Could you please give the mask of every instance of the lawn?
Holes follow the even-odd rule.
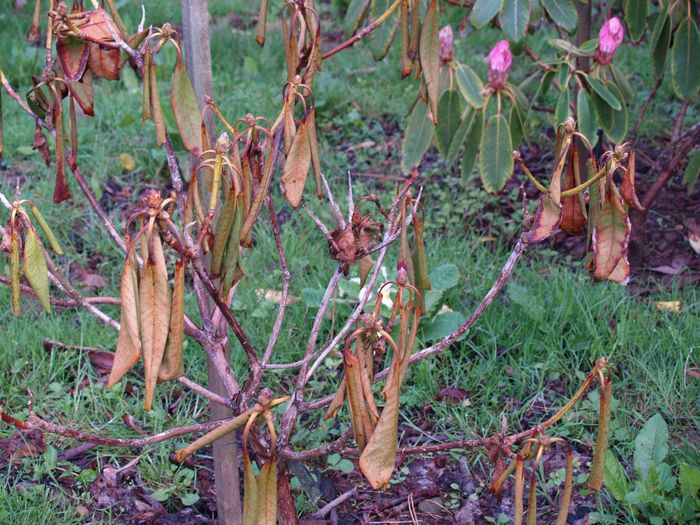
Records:
[[[597,358],[608,358],[614,381],[615,398],[610,447],[631,475],[634,439],[646,421],[658,412],[669,426],[669,463],[677,476],[680,462],[700,466],[700,380],[688,372],[698,368],[700,292],[675,278],[656,281],[653,273],[637,272],[630,287],[594,282],[579,261],[548,243],[528,249],[507,286],[468,334],[448,351],[410,368],[402,394],[401,427],[405,438],[421,436],[429,442],[474,438],[499,432],[503,415],[513,433],[547,418],[573,394]],[[26,417],[27,388],[33,391],[35,409],[46,418],[85,431],[119,437],[156,433],[176,425],[206,420],[208,405],[203,399],[175,384],[159,385],[153,411],[142,412],[142,368],[129,375],[128,393],[122,383],[109,391],[86,351],[45,351],[44,340],[113,351],[117,335],[80,310],[58,309],[50,316],[25,298],[21,318],[11,317],[9,289],[1,287],[0,298],[0,407],[17,417]],[[0,523],[122,523],[120,504],[95,503],[103,488],[105,466],[117,468],[139,458],[124,484],[162,502],[166,511],[190,518],[209,515],[211,505],[202,481],[211,480],[211,463],[204,459],[178,468],[169,462],[169,453],[187,442],[186,438],[136,451],[103,447],[88,450],[75,461],[61,459],[61,454],[80,443],[47,435],[34,453],[17,438],[13,427],[2,425],[0,439],[28,453],[12,460],[0,453]],[[517,186],[496,197],[482,191],[476,172],[465,180],[429,155],[424,191],[429,267],[444,285],[419,333],[420,349],[435,341],[473,310],[498,274],[521,228]],[[382,64],[373,63],[369,50],[362,43],[326,62],[316,84],[319,131],[323,161],[335,193],[344,196],[347,171],[353,174],[355,195],[392,190],[392,178],[400,175],[400,131],[415,93],[415,84],[400,80],[396,48]],[[170,187],[164,152],[156,147],[152,123],[141,126],[141,83],[128,67],[120,82],[95,84],[95,118],[81,118],[80,165],[97,197],[119,227],[146,187]],[[38,203],[68,253],[56,261],[86,295],[117,295],[122,257],[74,186],[74,201],[52,205],[53,174],[31,149],[32,125],[5,96],[3,100],[5,154],[0,167],[0,191],[11,196],[19,177],[22,195]],[[278,105],[284,69],[279,36],[274,29],[262,51],[255,43],[251,23],[258,6],[236,2],[235,18],[229,2],[212,1],[212,48],[216,103],[233,119],[248,112],[270,117]],[[292,278],[290,294],[294,295],[273,362],[299,360],[318,301],[336,264],[326,256],[327,244],[307,215],[292,211],[280,195],[275,197]],[[264,345],[278,309],[271,291],[280,290],[281,277],[274,242],[267,227],[256,231],[256,244],[245,257],[246,276],[236,291],[233,308],[256,348]],[[43,49],[24,44],[31,6],[16,16],[6,4],[0,15],[0,67],[21,94],[28,89],[30,76],[43,67]],[[452,516],[475,498],[486,497],[489,467],[485,454],[475,451],[447,453],[448,460],[472,473],[471,486],[464,475],[439,496],[446,516]],[[590,460],[598,419],[597,391],[593,389],[551,432],[570,441],[583,465]],[[593,512],[591,522],[633,522],[634,504],[621,504],[605,489],[596,495],[587,492],[584,476],[575,478],[582,512]],[[341,411],[340,425],[322,419],[322,412],[313,412],[293,438],[295,447],[313,447],[329,440],[349,425],[349,417]],[[480,73],[486,72],[485,55],[500,35],[494,30],[459,38],[457,56]],[[669,82],[665,82],[641,131],[641,142],[650,144],[668,129]],[[342,281],[333,314],[336,325],[344,321],[360,288],[355,273]],[[341,488],[361,479],[347,474],[337,457],[308,466]],[[314,389],[314,397],[334,392],[342,360],[337,352],[328,359]],[[205,359],[195,341],[185,342],[186,374],[199,383],[206,383]],[[161,0],[147,4],[148,23],[179,22],[177,3]],[[536,145],[545,145],[552,132],[546,114],[532,120],[531,134]],[[542,470],[542,502],[549,498],[563,469]],[[265,376],[272,391],[284,393],[290,380],[279,370]],[[643,47],[626,47],[620,55],[621,64],[634,64],[649,52]],[[321,506],[294,484],[299,511],[309,513]],[[124,1],[124,20],[130,28],[138,23],[140,7]],[[410,460],[394,473],[393,491],[412,473]],[[234,344],[233,366],[241,377],[247,362]],[[322,6],[330,22],[345,8],[335,4]],[[332,217],[323,203],[310,204],[329,225]],[[694,103],[687,112],[687,121],[697,120],[700,108]],[[532,49],[545,45],[547,35],[533,35]],[[679,309],[659,309],[660,303],[678,301]],[[449,9],[446,20],[459,23],[458,11]],[[393,275],[395,251],[386,264],[387,275]],[[653,86],[651,79],[636,78],[640,86]],[[500,510],[486,517],[501,524]],[[105,311],[118,318],[118,308],[106,306]],[[2,274],[7,275],[8,258],[2,258]],[[640,103],[649,89],[636,92]],[[174,55],[165,55],[163,63],[173,63]]]

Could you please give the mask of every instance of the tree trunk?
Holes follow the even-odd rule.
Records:
[[[186,68],[192,81],[194,91],[201,109],[204,105],[204,97],[212,95],[212,77],[209,28],[208,0],[181,0],[181,8],[183,24],[182,38]],[[217,505],[217,521],[219,525],[240,525],[242,521],[242,512],[240,496],[239,463],[236,437],[236,433],[232,433],[212,443]],[[227,398],[228,394],[212,361],[208,357],[208,384],[210,390]],[[229,418],[233,416],[233,411],[227,407],[211,402],[210,407],[212,420]],[[214,132],[213,120],[209,112],[209,117],[205,123],[210,141]]]

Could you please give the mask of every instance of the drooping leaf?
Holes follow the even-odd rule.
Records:
[[[50,246],[53,251],[58,255],[63,255],[64,253],[53,232],[35,204],[31,203],[30,205],[30,209],[35,219],[39,224],[42,230],[46,236]]]
[[[646,20],[649,13],[649,0],[624,0],[624,15],[631,40],[637,42],[643,37],[646,26]]]
[[[224,196],[223,202],[219,209],[219,213],[216,225],[214,229],[214,243],[211,250],[210,263],[210,271],[213,277],[220,275],[224,257],[225,250],[228,243],[236,209],[236,196],[233,186]]]
[[[143,83],[142,87],[143,91],[142,96],[142,121],[144,122],[152,118],[151,103],[150,75],[152,58],[150,48],[146,45],[143,56]]]
[[[582,204],[582,200],[579,195],[575,195],[561,199],[562,208],[561,215],[560,229],[569,235],[579,235],[585,228],[587,223]],[[576,182],[574,174],[574,162],[578,162],[578,155],[572,155],[567,164],[566,171],[564,178],[564,190],[572,189],[576,186]]]
[[[614,82],[621,94],[623,98],[622,102],[632,103],[635,98],[635,94],[632,87],[624,74],[612,63],[608,65],[608,67],[612,74]]]
[[[475,114],[474,121],[468,133],[463,150],[463,153],[461,165],[461,176],[464,184],[472,173],[475,164],[476,158],[481,141],[483,128],[483,119],[481,114]]]
[[[400,388],[400,373],[399,366],[392,365],[391,376],[387,385],[389,389],[385,391],[386,402],[372,436],[360,456],[359,465],[362,472],[370,484],[375,490],[387,486],[395,467],[398,433],[398,419]]]
[[[277,525],[277,466],[276,461],[268,461],[261,467],[257,482],[258,484],[257,490],[258,494],[258,508],[256,525]]]
[[[512,176],[514,163],[512,152],[511,132],[507,121],[503,115],[493,115],[488,121],[481,136],[479,164],[481,179],[485,189],[490,193],[499,193],[504,188],[507,181]]]
[[[183,261],[179,260],[176,263],[174,275],[174,282],[168,338],[166,348],[159,369],[157,383],[176,379],[184,375],[183,349],[184,335],[184,324],[185,306],[184,302],[185,294],[185,266]]]
[[[171,312],[171,293],[168,282],[167,270],[159,234],[155,231],[149,240],[148,247],[148,256],[142,268],[139,290],[139,317],[144,364],[145,386],[145,394],[144,411],[150,411],[158,375],[165,350],[167,342]]]
[[[430,0],[426,14],[425,19],[421,28],[419,52],[421,68],[425,83],[431,110],[433,123],[437,125],[438,121],[439,107],[438,109],[439,99],[440,57],[439,48],[439,13],[437,0]]]
[[[111,388],[115,384],[133,367],[140,357],[139,318],[139,295],[136,258],[131,247],[128,252],[122,269],[120,293],[121,303],[120,330],[118,338],[115,356],[108,382],[107,388]]]
[[[244,486],[243,509],[243,525],[257,525],[257,520],[259,507],[258,498],[258,485],[248,453],[244,451],[243,456]]]
[[[150,108],[151,106],[150,113],[154,122],[156,130],[156,144],[161,147],[165,142],[166,136],[165,121],[161,105],[158,89],[155,60],[151,57],[149,71],[149,79],[148,83],[150,92],[149,96]]]
[[[623,103],[619,111],[609,111],[607,119],[600,119],[603,130],[610,141],[616,144],[622,143],[627,133],[629,116],[626,105]],[[610,91],[618,100],[623,100],[618,87],[611,83],[608,87]],[[594,97],[594,105],[598,114],[601,108],[600,97]]]
[[[49,296],[49,287],[48,270],[43,249],[35,230],[31,227],[26,229],[24,242],[23,265],[23,272],[46,312],[50,314],[51,310]]]
[[[370,45],[374,60],[382,60],[387,54],[395,37],[398,27],[398,17],[396,12],[393,12],[388,19],[370,34]],[[370,17],[373,21],[383,14],[392,4],[392,0],[370,0]]]
[[[121,67],[121,51],[117,48],[103,47],[98,44],[91,42],[88,46],[89,51],[88,60],[88,67],[95,76],[111,80],[119,80]]]
[[[612,395],[612,381],[607,379],[601,390],[599,409],[599,419],[597,436],[592,464],[587,484],[589,488],[598,491],[602,488],[604,480],[604,471],[608,445],[608,437],[613,400]]]
[[[344,21],[344,25],[347,37],[349,36],[362,26],[362,24],[367,15],[368,9],[370,4],[370,0],[351,0],[347,8]]]
[[[455,133],[450,144],[448,152],[445,158],[446,165],[449,169],[453,165],[462,146],[465,142],[475,120],[476,111],[470,109],[466,113]]]
[[[555,233],[560,224],[562,217],[561,188],[562,184],[562,175],[568,159],[570,143],[567,140],[559,153],[559,157],[549,187],[549,193],[541,196],[539,200],[532,227],[528,238],[530,243],[540,242],[548,238]]]
[[[643,481],[647,481],[652,466],[659,466],[664,460],[668,452],[668,428],[666,422],[660,414],[656,413],[645,424],[635,439],[634,460],[634,467],[638,478]]]
[[[606,279],[615,269],[621,259],[626,258],[630,229],[629,220],[622,204],[616,196],[611,194],[607,196],[597,217],[593,233],[594,265],[595,269],[594,276],[598,279]]]
[[[576,9],[572,0],[541,0],[543,6],[547,13],[557,25],[568,31],[572,31],[576,28],[578,21],[578,15]]]
[[[425,153],[431,145],[435,127],[432,121],[428,116],[429,110],[428,106],[418,101],[414,107],[408,119],[407,125],[404,134],[402,145],[402,157],[401,162],[402,172],[406,174],[410,172],[412,168],[419,165]]]
[[[620,111],[622,108],[622,104],[619,98],[615,96],[612,92],[610,83],[606,86],[602,81],[589,76],[588,81],[592,88],[595,92],[609,107],[615,111]]]
[[[79,39],[72,37],[60,38],[56,41],[56,52],[60,61],[64,74],[66,80],[75,81],[79,80],[82,76],[85,70],[88,59],[88,47],[87,43]]]
[[[261,4],[258,19],[256,30],[256,41],[262,48],[265,43],[266,23],[268,7],[268,0],[261,0]]]
[[[349,351],[344,351],[343,356],[346,391],[355,439],[360,450],[364,450],[375,428],[370,419],[366,398],[362,386],[362,381],[361,374],[365,373],[361,368],[358,357]]]
[[[185,148],[195,157],[199,155],[202,151],[201,125],[202,126],[201,114],[191,82],[189,77],[182,62],[178,62],[175,67],[172,78],[172,87],[170,99],[175,119]]]
[[[438,150],[443,157],[447,156],[451,144],[456,132],[460,126],[460,121],[463,109],[462,98],[460,94],[455,90],[447,90],[440,96],[439,107],[439,113],[441,117],[436,128],[435,138]]]
[[[309,144],[311,159],[311,164],[314,174],[316,189],[316,194],[319,199],[323,199],[322,176],[321,165],[315,119],[315,109],[312,107],[307,114],[307,131],[309,139]]]
[[[688,163],[683,178],[683,182],[687,187],[687,193],[689,197],[692,193],[700,175],[700,149],[694,149],[688,156]]]
[[[664,74],[666,60],[671,41],[671,20],[668,11],[664,10],[659,13],[655,23],[651,40],[651,53],[653,61],[654,73],[657,78]]]
[[[302,120],[292,142],[287,158],[285,162],[281,179],[285,196],[291,205],[296,208],[300,205],[301,199],[311,163],[311,154],[309,144],[306,121]]]
[[[11,290],[12,313],[17,318],[20,314],[20,301],[21,297],[20,278],[20,247],[19,236],[16,228],[11,228],[10,237]]]
[[[598,125],[596,115],[591,100],[590,96],[585,89],[579,89],[577,95],[577,117],[579,130],[594,146],[597,141],[597,135]]]
[[[624,199],[628,206],[637,210],[644,210],[644,206],[640,203],[636,193],[635,186],[636,156],[635,151],[633,148],[629,154],[629,156],[627,168],[623,176],[620,188]]]
[[[86,70],[81,79],[77,81],[67,81],[68,90],[72,96],[86,115],[93,116],[94,114],[94,104],[93,77],[91,71]]]
[[[700,50],[700,34],[694,20],[689,18],[682,20],[675,33],[672,49],[672,81],[674,90],[679,98],[690,101],[696,97],[700,86]]]
[[[482,93],[484,89],[483,83],[476,73],[468,66],[460,64],[455,70],[454,69],[458,87],[460,91],[469,105],[476,109],[483,107],[484,99]]]
[[[471,12],[470,19],[471,24],[477,29],[479,29],[489,23],[498,13],[501,9],[504,0],[476,0]]]
[[[53,112],[53,116],[55,131],[55,147],[56,169],[56,179],[54,189],[53,200],[56,204],[62,202],[71,198],[71,193],[66,179],[65,170],[65,156],[64,143],[65,139],[64,128],[62,102],[57,95],[55,105]]]
[[[525,37],[529,23],[530,13],[530,6],[528,0],[504,0],[503,7],[501,11],[501,26],[503,31],[512,42],[519,42]]]
[[[565,478],[565,484],[560,503],[560,508],[557,517],[556,525],[566,525],[573,489],[573,453],[569,450],[566,455]]]

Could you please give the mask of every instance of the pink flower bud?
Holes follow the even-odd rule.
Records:
[[[602,64],[609,64],[612,60],[617,49],[622,42],[624,37],[624,29],[620,21],[616,16],[605,21],[599,32],[599,38],[598,47],[596,55],[596,60]]]
[[[440,53],[440,58],[442,65],[451,62],[453,58],[455,49],[452,27],[448,25],[439,31]]]
[[[510,68],[512,63],[512,55],[507,40],[502,40],[495,45],[488,55],[488,80],[492,87],[496,89],[501,89],[505,86]]]

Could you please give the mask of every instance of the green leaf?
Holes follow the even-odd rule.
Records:
[[[503,31],[512,42],[519,42],[526,36],[530,15],[530,8],[528,0],[504,0],[503,8],[501,12],[501,26]]]
[[[483,83],[476,73],[468,66],[460,64],[455,70],[457,83],[459,89],[462,94],[469,105],[476,109],[483,107],[484,99],[482,93],[484,89]]]
[[[644,31],[646,27],[646,20],[649,14],[649,0],[624,0],[624,15],[631,40],[635,42],[639,41],[644,34]]]
[[[608,66],[612,74],[614,82],[621,94],[624,102],[630,103],[634,101],[635,95],[634,91],[626,77],[615,65],[611,63]]]
[[[610,91],[611,84],[606,85],[599,80],[588,76],[588,81],[592,88],[601,99],[615,111],[620,111],[622,108],[621,97],[617,97]]]
[[[361,27],[363,21],[367,14],[370,3],[370,0],[351,0],[349,4],[345,15],[344,24],[347,36],[349,36]]]
[[[668,12],[664,11],[659,14],[656,20],[651,40],[651,49],[655,76],[660,77],[663,75],[667,56],[671,40],[671,21]]]
[[[623,501],[628,491],[628,479],[623,467],[612,451],[608,450],[606,455],[604,469],[604,482],[607,489],[614,498],[619,501]]]
[[[555,120],[555,126],[557,126],[565,121],[571,113],[570,108],[570,98],[568,86],[562,86],[562,91],[561,91],[556,104],[554,116]]]
[[[49,297],[49,287],[48,270],[43,249],[34,228],[28,228],[26,231],[24,248],[23,263],[23,272],[46,312],[50,313],[51,309]]]
[[[501,8],[503,0],[476,0],[471,13],[470,21],[473,26],[478,29],[486,25],[497,15]]]
[[[594,109],[588,92],[584,89],[579,89],[577,96],[577,118],[579,131],[594,145],[597,141],[597,133],[598,125]]]
[[[688,497],[693,498],[697,497],[698,493],[700,490],[700,470],[684,463],[681,463],[679,470],[679,481],[682,495]]]
[[[449,311],[438,315],[433,319],[426,322],[422,329],[421,339],[428,341],[434,341],[442,339],[453,332],[463,323],[466,318],[462,312]]]
[[[689,197],[692,193],[700,175],[700,149],[695,149],[688,155],[688,163],[683,178],[683,182],[687,187],[687,193]]]
[[[482,115],[478,114],[474,117],[474,121],[468,134],[463,151],[461,167],[461,175],[464,184],[473,171],[473,170],[478,150],[481,140],[483,128],[483,120]]]
[[[184,147],[195,157],[202,153],[202,149],[201,112],[195,96],[191,82],[183,63],[178,62],[174,70],[172,78],[172,89],[170,98],[173,112]]]
[[[512,153],[511,132],[507,121],[503,115],[494,115],[488,120],[481,138],[480,150],[481,152],[479,161],[481,180],[486,190],[491,193],[500,193],[508,180],[512,176],[514,163]]]
[[[389,18],[370,34],[369,38],[370,42],[370,47],[375,60],[382,60],[387,54],[396,35],[398,26],[398,15],[396,10]],[[370,7],[370,18],[374,20],[383,14],[390,6],[392,0],[371,0]]]
[[[566,52],[572,54],[576,56],[585,57],[591,57],[595,55],[595,48],[591,51],[587,51],[582,49],[578,47],[566,40],[557,38],[553,38],[549,40],[549,44]]]
[[[460,273],[458,268],[455,264],[447,263],[436,267],[430,274],[430,280],[432,285],[432,289],[438,291],[443,291],[453,287],[459,283]]]
[[[199,501],[200,497],[196,492],[189,492],[180,498],[180,499],[183,505],[187,506],[191,506],[195,504]]]
[[[611,111],[609,115],[610,120],[601,124],[609,140],[616,144],[622,143],[626,135],[628,126],[628,113],[626,105],[622,104],[620,111]],[[613,83],[608,86],[610,91],[618,100],[622,100],[622,96],[618,89]],[[597,105],[595,109],[599,109]]]
[[[168,500],[170,496],[171,492],[171,488],[161,488],[153,492],[150,496],[154,499],[160,502],[164,502]]]
[[[675,34],[672,50],[672,81],[674,90],[680,99],[692,100],[696,95],[700,86],[700,34],[694,20],[686,19],[679,24]]]
[[[439,51],[439,14],[437,0],[432,0],[429,5],[424,22],[421,28],[419,51],[420,63],[432,114],[433,123],[437,125],[439,112],[438,104],[439,100],[440,54]]]
[[[568,31],[571,31],[575,29],[578,21],[578,17],[576,9],[572,0],[541,0],[542,5],[548,14],[556,24]]]
[[[419,101],[413,109],[409,117],[402,144],[402,159],[401,164],[403,173],[408,174],[413,167],[419,165],[425,153],[431,144],[435,127],[434,126],[432,120],[428,118],[429,107]]]
[[[470,109],[467,111],[465,116],[455,133],[450,145],[448,152],[445,158],[446,165],[449,169],[454,164],[460,149],[464,143],[474,122],[476,111]]]
[[[635,439],[634,462],[634,467],[638,478],[644,481],[648,479],[649,473],[652,465],[660,465],[665,458],[668,452],[668,428],[666,422],[660,414],[656,413],[645,424]]]
[[[443,157],[447,156],[451,144],[456,132],[460,126],[460,121],[463,109],[462,96],[455,90],[447,90],[441,95],[439,103],[439,110],[440,118],[436,130],[435,137],[438,150]]]

